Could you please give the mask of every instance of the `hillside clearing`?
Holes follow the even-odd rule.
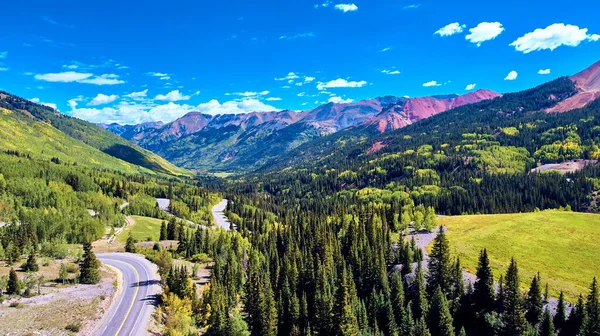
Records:
[[[138,241],[158,241],[160,237],[160,229],[162,220],[154,218],[138,216],[129,216],[134,220],[134,224],[127,227],[124,230],[117,238],[117,242],[125,243],[130,233],[131,233],[134,239]]]
[[[518,261],[523,289],[527,288],[533,276],[540,271],[543,283],[548,282],[551,296],[557,296],[560,289],[564,290],[568,299],[573,300],[581,293],[586,294],[592,279],[600,274],[600,215],[557,211],[553,210],[533,213],[493,215],[480,215],[445,217],[439,219],[441,225],[448,227],[448,236],[454,254],[460,256],[462,262],[469,272],[475,273],[479,250],[487,248],[495,278],[505,273],[512,256]]]

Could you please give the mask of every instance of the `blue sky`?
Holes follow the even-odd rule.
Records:
[[[549,5],[548,1],[436,1],[404,0],[186,1],[118,1],[86,2],[33,0],[26,2],[9,1],[2,5],[3,15],[0,28],[0,89],[46,104],[55,105],[61,112],[96,122],[136,123],[155,120],[170,121],[192,110],[215,114],[286,109],[305,110],[327,102],[357,101],[384,95],[419,96],[453,93],[462,94],[471,89],[489,89],[499,92],[520,91],[564,75],[571,75],[600,60],[600,22],[594,14],[600,12],[600,2],[589,0]],[[549,69],[549,74],[537,73]]]

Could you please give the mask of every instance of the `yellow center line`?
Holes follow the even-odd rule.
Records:
[[[136,275],[137,280],[136,283],[136,288],[134,296],[129,308],[123,320],[123,321],[114,336],[118,336],[124,325],[136,301],[137,296],[139,289],[139,283],[140,281],[139,274],[135,267],[131,264],[127,262],[119,260],[109,259],[108,260],[114,261],[125,264],[131,267],[134,271]]]

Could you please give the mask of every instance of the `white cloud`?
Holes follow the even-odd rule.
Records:
[[[81,96],[68,100],[68,102],[67,102],[71,109],[72,110],[76,109],[77,106],[79,101],[80,101],[84,98]]]
[[[41,74],[37,74],[33,77],[36,79],[51,82],[61,82],[65,83],[70,82],[78,82],[89,78],[94,75],[91,73],[81,73],[70,71],[66,72]]]
[[[466,25],[458,23],[459,22],[455,22],[447,25],[441,28],[434,33],[439,35],[443,37],[448,36],[454,35],[455,34],[462,33],[464,28],[466,28]]]
[[[543,75],[547,75],[551,73],[551,69],[540,69],[538,72],[538,74]]]
[[[69,64],[71,65],[64,65],[61,67],[68,69],[73,70],[78,68],[80,66],[73,64]]]
[[[491,40],[495,38],[502,33],[505,29],[500,22],[481,22],[476,27],[469,29],[470,34],[465,37],[465,39],[480,46],[483,42]]]
[[[594,34],[588,34],[588,29],[572,25],[566,25],[563,23],[555,23],[543,29],[539,28],[520,37],[509,45],[514,46],[517,51],[520,51],[526,54],[533,51],[546,50],[553,50],[563,45],[567,46],[576,47],[583,41],[590,41],[592,42],[600,40],[600,35]]]
[[[164,76],[159,78],[161,79],[159,80],[168,80],[172,78],[169,76]]]
[[[427,82],[422,85],[425,87],[435,87],[443,85],[441,84],[440,84],[436,81],[429,81],[431,82]]]
[[[329,0],[325,0],[322,4],[318,4],[314,5],[314,8],[318,8],[317,9],[321,7],[325,8],[330,6],[333,3]]]
[[[94,76],[93,78],[89,78],[78,81],[80,83],[92,84],[97,85],[113,85],[122,84],[126,82],[117,78],[119,78],[119,76],[114,74],[104,74],[99,76]]]
[[[155,97],[155,100],[168,101],[172,102],[186,100],[188,100],[192,97],[188,95],[182,95],[179,90],[175,90],[171,91],[165,95],[160,94]]]
[[[307,94],[304,92],[300,92],[302,93],[298,93],[297,96],[299,97],[303,97]]]
[[[135,99],[143,98],[147,96],[148,89],[145,89],[145,90],[137,92],[132,92],[124,96],[127,97]]]
[[[507,80],[511,81],[517,79],[518,75],[518,73],[517,72],[513,70],[514,71],[512,71],[506,76],[504,80]]]
[[[268,101],[281,101],[282,99],[283,98],[274,97],[270,97],[265,99]]]
[[[470,91],[474,89],[475,89],[476,85],[477,84],[468,84],[465,89],[466,91]]]
[[[283,35],[278,38],[281,40],[292,40],[300,38],[314,37],[315,36],[313,32],[308,32],[306,33],[300,33],[293,35]]]
[[[150,76],[158,77],[162,77],[169,76],[169,75],[165,73],[155,72],[147,72],[146,74]]]
[[[315,77],[305,76],[304,78],[304,82],[306,83],[310,83],[314,81],[315,79]]]
[[[9,69],[10,68],[0,67],[0,71],[8,71]]]
[[[349,99],[344,99],[338,96],[334,96],[334,97],[329,98],[328,102],[333,103],[339,104],[343,104],[352,103],[353,101],[352,99],[348,98]]]
[[[6,59],[8,54],[8,52],[6,51],[2,51],[4,52],[0,52],[0,59]]]
[[[344,12],[357,11],[358,9],[358,7],[354,4],[339,4],[335,5],[335,8]]]
[[[338,78],[338,79],[330,81],[326,83],[320,82],[317,85],[318,90],[323,90],[327,88],[357,88],[362,87],[369,83],[365,82],[367,81],[347,81],[346,79]]]
[[[249,97],[255,97],[267,95],[271,92],[267,90],[264,91],[258,92],[245,91],[247,92],[236,92],[232,94],[234,95],[251,98]],[[225,94],[228,95],[230,94]]]
[[[247,99],[240,101],[229,101],[221,104],[216,100],[214,99],[206,103],[198,105],[197,107],[200,112],[209,114],[213,115],[220,114],[236,114],[252,112],[260,112],[277,111],[278,109],[272,106],[263,103],[256,99]]]
[[[57,104],[53,103],[49,103],[43,102],[38,98],[32,98],[28,100],[34,103],[49,107],[50,107],[58,111],[57,106]]]
[[[401,74],[401,72],[397,70],[383,70],[380,72],[388,75],[397,75]]]
[[[112,85],[126,83],[122,80],[118,80],[119,76],[114,74],[104,74],[99,76],[95,76],[91,73],[82,73],[71,71],[57,73],[37,74],[33,77],[36,79],[51,82],[56,82],[69,83],[73,82],[90,84],[101,85]]]
[[[275,80],[280,81],[288,80],[292,80],[300,78],[298,75],[293,72],[289,72],[287,76],[280,78],[275,78]]]
[[[297,86],[299,86],[299,87],[304,85],[304,83],[303,82],[299,82],[294,84]]]
[[[100,93],[87,104],[89,106],[94,106],[106,104],[110,103],[115,101],[118,97],[117,95],[105,95]]]
[[[410,5],[405,6],[404,5],[403,10],[416,9],[420,7],[420,4],[412,4]]]

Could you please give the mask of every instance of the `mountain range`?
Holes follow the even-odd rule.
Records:
[[[356,127],[365,128],[370,133],[380,133],[400,128],[453,108],[501,96],[500,94],[487,90],[480,90],[463,95],[452,95],[412,98],[387,96],[353,103],[329,103],[308,111],[298,111],[258,112],[243,114],[208,115],[197,112],[191,112],[173,122],[165,124],[155,123],[148,123],[137,125],[123,125],[113,124],[100,126],[166,158],[177,165],[191,169],[209,171],[228,171],[251,170],[261,167],[282,154],[314,139],[346,129]]]
[[[410,138],[427,132],[440,132],[443,128],[448,135],[458,132],[455,128],[462,124],[464,131],[471,130],[465,122],[481,123],[480,118],[496,118],[500,121],[520,113],[542,111],[549,115],[560,114],[587,106],[600,97],[600,61],[574,76],[560,78],[554,81],[523,92],[500,94],[486,90],[480,90],[463,95],[451,95],[414,98],[386,96],[352,103],[329,103],[308,111],[284,111],[213,115],[191,112],[172,122],[165,124],[158,122],[135,125],[102,124],[98,125],[64,115],[53,109],[4,92],[0,92],[0,149],[9,152],[17,151],[22,155],[32,155],[47,160],[56,159],[73,164],[120,171],[124,173],[158,173],[174,175],[189,175],[189,170],[211,172],[239,172],[269,169],[281,169],[298,164],[322,162],[329,157],[344,155],[348,158],[392,150],[395,143],[406,137]],[[408,127],[411,133],[397,133]]]

